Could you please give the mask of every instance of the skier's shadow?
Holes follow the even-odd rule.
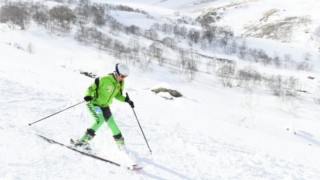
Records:
[[[157,164],[152,160],[148,158],[142,158],[139,160],[146,162],[146,164],[149,164],[154,166],[157,167],[157,168],[167,172],[176,176],[180,178],[180,179],[193,180],[190,178],[186,175],[179,172],[173,170],[161,165]],[[166,179],[155,175],[153,175],[144,171],[144,173],[142,173],[151,178],[164,180]]]
[[[176,176],[182,179],[191,180],[193,179],[190,178],[186,176],[188,175],[185,175],[173,170],[160,165],[155,163],[151,161],[150,161],[151,163],[150,164],[154,165],[154,166],[159,168],[160,169]],[[156,176],[146,173],[147,176],[153,177],[156,178],[154,177]],[[162,179],[164,180],[164,178],[158,177],[156,177],[158,179]]]
[[[305,131],[299,130],[301,131],[296,132],[296,135],[304,139],[309,142],[309,145],[312,145],[313,144],[317,146],[320,146],[320,142],[315,139],[314,135]]]

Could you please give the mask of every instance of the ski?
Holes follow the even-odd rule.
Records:
[[[61,143],[49,138],[45,137],[41,135],[37,134],[40,137],[48,142],[52,144],[56,144],[69,149],[73,151],[77,152],[81,154],[92,158],[95,159],[111,164],[116,166],[120,167],[123,166],[119,163],[114,162],[109,160],[92,154],[85,152],[79,150],[71,146]],[[138,171],[142,169],[142,167],[138,165],[135,164],[130,167],[127,166],[126,169],[134,171]]]

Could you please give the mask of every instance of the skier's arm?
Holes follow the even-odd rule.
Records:
[[[115,98],[120,101],[123,102],[125,102],[125,96],[123,96],[123,92],[122,94],[124,87],[124,80],[121,84],[120,91],[116,94]]]
[[[125,96],[123,96],[119,91],[115,97],[116,99],[122,102],[125,102]]]

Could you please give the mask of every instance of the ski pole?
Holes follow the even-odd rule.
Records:
[[[148,147],[151,154],[152,154],[152,152],[147,140],[145,135],[143,131],[137,116],[135,111],[133,107],[132,108],[133,112],[137,121],[141,131],[144,137],[146,143]],[[127,96],[130,100],[128,93],[126,93]]]
[[[83,102],[80,102],[69,107],[59,111],[50,115],[36,121],[35,122],[29,123],[29,127],[30,126],[34,124],[44,120],[50,117],[62,112],[66,110],[76,106],[86,101],[81,101]]]

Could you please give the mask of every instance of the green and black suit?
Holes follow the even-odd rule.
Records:
[[[112,74],[102,77],[96,78],[94,83],[90,85],[86,92],[86,96],[90,96],[94,98],[86,104],[89,111],[94,120],[94,123],[87,130],[85,134],[81,137],[80,141],[87,141],[92,139],[95,135],[95,133],[104,122],[106,122],[110,128],[112,132],[114,138],[117,144],[124,144],[124,138],[123,138],[120,130],[115,122],[109,107],[112,103],[114,97],[115,98],[120,101],[125,102],[125,98],[122,93],[124,86],[124,80],[118,82],[115,78],[114,74]]]

